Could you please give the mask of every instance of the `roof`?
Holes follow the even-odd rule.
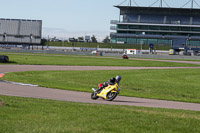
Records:
[[[34,22],[39,21],[43,21],[41,20],[36,20],[24,19],[14,19],[4,18],[0,18],[0,20],[11,21],[36,21]]]
[[[123,15],[130,13],[141,14],[150,14],[171,15],[185,15],[200,16],[200,9],[196,8],[177,8],[161,7],[147,7],[125,6],[114,6],[120,9],[120,14]]]

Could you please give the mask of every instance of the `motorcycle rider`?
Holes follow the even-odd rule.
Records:
[[[121,80],[121,76],[120,75],[116,75],[118,76],[112,78],[105,82],[103,84],[97,91],[97,93],[100,93],[104,87],[107,87],[109,85],[115,85],[113,84],[118,83],[118,85]]]

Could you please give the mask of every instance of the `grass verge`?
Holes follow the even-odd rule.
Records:
[[[100,71],[42,71],[22,72],[8,73],[2,78],[5,80],[18,82],[35,84],[44,87],[54,88],[68,90],[80,91],[91,92],[91,88],[93,87],[97,88],[97,83],[102,83],[112,77],[116,75],[122,75],[122,81],[120,82],[121,86],[121,91],[120,95],[129,96],[148,98],[170,100],[200,103],[200,86],[199,82],[200,76],[200,69],[176,69],[174,70],[136,70]]]
[[[5,133],[13,133],[17,132],[24,133],[42,133],[46,132],[51,133],[64,133],[68,132],[73,133],[79,132],[90,133],[105,133],[107,132],[112,133],[116,132],[133,133],[189,133],[196,133],[200,131],[200,116],[199,112],[191,111],[176,110],[166,109],[150,108],[127,106],[106,105],[102,105],[82,103],[77,103],[57,101],[36,99],[0,96],[0,101],[4,101],[4,105],[0,107],[0,132]]]
[[[176,67],[181,66],[179,67],[194,66],[200,66],[198,65],[181,63],[165,62],[156,61],[152,61],[132,60],[124,60],[120,58],[112,57],[114,58],[99,57],[93,56],[87,57],[89,56],[84,56],[64,55],[58,55],[40,54],[5,54],[10,57],[9,58],[11,62],[7,64],[16,64],[35,65],[68,65],[75,66],[73,65],[80,66],[123,66],[150,67]],[[0,63],[0,65],[2,64],[4,63]]]

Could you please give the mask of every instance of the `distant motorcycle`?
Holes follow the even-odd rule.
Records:
[[[92,88],[93,92],[91,95],[91,99],[95,100],[99,98],[99,97],[104,99],[108,101],[111,101],[115,99],[119,93],[120,91],[119,87],[121,86],[117,83],[113,84],[115,85],[109,85],[103,89],[102,88],[101,92],[98,92],[96,89]]]
[[[122,59],[128,59],[128,56],[125,54],[123,54],[122,57]]]

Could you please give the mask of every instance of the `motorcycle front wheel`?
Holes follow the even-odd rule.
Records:
[[[107,95],[107,99],[105,100],[110,101],[111,101],[115,99],[118,94],[117,92],[109,92]]]
[[[95,100],[99,98],[94,91],[91,95],[91,99]]]

